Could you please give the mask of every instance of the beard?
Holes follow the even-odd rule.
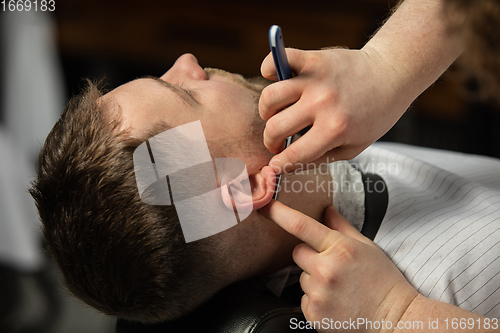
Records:
[[[209,78],[215,75],[222,76],[232,82],[248,89],[255,93],[253,103],[254,113],[250,123],[247,129],[236,142],[232,142],[235,144],[235,149],[246,152],[252,156],[265,156],[269,161],[274,154],[270,153],[264,145],[263,140],[263,135],[266,123],[260,116],[259,111],[259,101],[262,90],[270,84],[274,82],[258,76],[250,78],[245,78],[241,75],[233,74],[225,70],[213,68],[203,68]]]
[[[203,68],[209,78],[215,75],[221,76],[232,82],[250,90],[255,93],[254,104],[255,116],[260,118],[259,113],[258,106],[261,93],[264,88],[274,82],[258,76],[250,78],[245,78],[238,74],[234,74],[227,71],[221,69],[211,68]]]

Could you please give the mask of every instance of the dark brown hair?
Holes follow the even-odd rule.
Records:
[[[211,295],[206,281],[215,281],[217,265],[212,258],[215,250],[209,239],[186,244],[174,206],[153,206],[144,204],[140,199],[134,175],[132,153],[142,141],[127,137],[126,133],[119,133],[118,128],[120,121],[111,117],[103,104],[98,102],[101,92],[97,86],[89,82],[85,92],[72,99],[48,136],[40,153],[36,180],[30,190],[38,209],[47,246],[61,270],[67,287],[75,296],[104,313],[132,320],[151,322],[174,319],[190,311]]]

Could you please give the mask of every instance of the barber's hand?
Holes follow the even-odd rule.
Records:
[[[393,327],[418,294],[396,267],[377,245],[357,231],[347,220],[342,217],[334,207],[329,207],[326,212],[325,223],[328,227],[305,215],[274,200],[260,211],[265,217],[275,222],[287,231],[305,242],[297,246],[293,253],[293,259],[304,271],[301,276],[300,281],[304,293],[301,306],[307,320],[312,321],[332,320],[344,323],[361,319],[373,321],[391,321]],[[347,327],[347,331],[352,331],[352,327]],[[358,328],[363,331],[364,326]]]
[[[366,48],[361,50],[329,49],[318,51],[305,51],[287,48],[286,52],[292,71],[297,75],[290,79],[271,84],[264,89],[260,98],[259,109],[261,117],[267,122],[264,134],[264,145],[273,153],[277,154],[270,163],[277,173],[282,174],[310,162],[320,163],[353,158],[388,131],[397,121],[412,102],[411,98],[405,95],[398,83],[401,76],[395,69],[373,50]],[[271,53],[264,60],[261,67],[261,72],[264,77],[273,80],[277,80],[276,72]],[[310,124],[312,127],[305,135],[281,152],[285,138],[295,134]]]

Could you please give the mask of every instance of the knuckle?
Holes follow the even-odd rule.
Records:
[[[351,127],[351,122],[352,122],[350,117],[346,115],[343,115],[337,122],[338,131],[342,133],[347,133],[352,126]]]
[[[320,66],[321,60],[320,54],[317,52],[308,52],[304,54],[305,59],[303,67],[303,73],[314,72],[312,73],[316,72],[318,66]]]
[[[287,148],[286,149],[287,153],[286,153],[288,158],[291,163],[303,162],[305,163],[309,161],[302,161],[302,152],[298,149],[296,145],[291,145]]]
[[[332,128],[336,133],[340,134],[344,134],[348,132],[350,125],[351,121],[349,116],[347,116],[344,112],[340,111],[339,110],[336,117],[330,121],[330,128]]]
[[[333,268],[329,265],[324,265],[320,267],[318,267],[318,280],[321,282],[319,283],[328,286],[332,286],[336,283],[337,279],[336,270],[332,269]]]
[[[339,112],[334,116],[323,117],[326,119],[321,119],[320,123],[324,126],[324,130],[320,132],[321,137],[319,138],[325,142],[329,142],[332,144],[327,148],[331,149],[335,148],[340,144],[345,141],[346,136],[349,134],[350,121],[348,117],[343,115]],[[333,144],[335,141],[335,145]]]
[[[307,228],[301,216],[291,216],[289,220],[289,226],[290,232],[294,235],[306,235],[307,233]]]
[[[321,309],[325,308],[325,301],[323,295],[323,293],[316,291],[318,290],[314,290],[310,292],[308,296],[309,298],[309,307],[311,312],[315,313],[319,313]]]
[[[334,102],[338,100],[337,91],[334,89],[331,89],[327,90],[321,90],[317,95],[315,99],[317,104],[321,109],[330,108],[333,104],[334,106]]]
[[[342,241],[338,241],[340,242],[336,242],[331,248],[331,251],[334,253],[335,257],[335,261],[339,264],[348,264],[356,261],[357,254],[356,252],[356,248],[353,243]]]

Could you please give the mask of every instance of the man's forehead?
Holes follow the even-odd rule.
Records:
[[[119,103],[121,99],[126,98],[129,94],[135,95],[135,93],[138,90],[133,88],[137,84],[134,79],[133,81],[128,82],[117,87],[103,95],[99,98],[98,102],[106,105],[107,109],[114,109],[119,108]]]
[[[182,123],[179,117],[173,112],[169,113],[168,116],[162,116],[162,112],[168,111],[168,107],[174,107],[178,110],[182,105],[176,104],[170,98],[167,102],[173,104],[162,103],[160,111],[157,99],[153,96],[159,92],[153,88],[157,88],[157,84],[153,80],[147,79],[136,79],[120,86],[114,89],[101,97],[99,102],[104,103],[106,112],[112,119],[117,120],[121,123],[119,130],[128,132],[131,137],[142,139],[146,139],[152,136],[151,133],[158,134],[158,128],[166,130]]]
[[[115,88],[103,96],[107,98],[106,96],[111,97],[109,96],[114,97],[118,95],[127,94],[125,95],[132,94],[138,94],[142,89],[147,88],[143,85],[152,85],[152,83],[147,80],[143,78],[139,78],[134,80],[133,80],[123,84]]]

